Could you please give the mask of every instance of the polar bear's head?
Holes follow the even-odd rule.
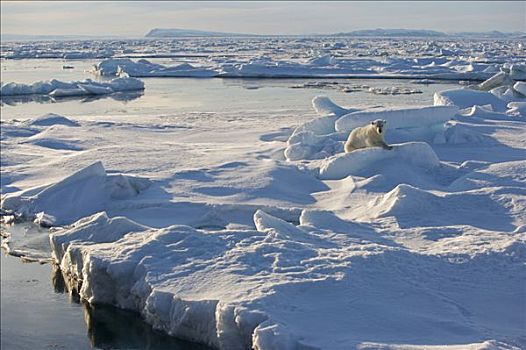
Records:
[[[372,124],[375,128],[378,134],[382,134],[386,126],[386,120],[377,119],[377,120],[371,122],[371,126]]]

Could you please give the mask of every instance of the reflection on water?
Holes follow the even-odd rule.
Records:
[[[152,350],[156,349],[191,350],[210,350],[206,346],[189,342],[171,337],[153,330],[152,327],[144,322],[137,313],[105,305],[92,305],[81,301],[76,290],[77,283],[74,281],[69,281],[67,276],[64,276],[59,268],[55,266],[52,275],[52,281],[54,289],[56,293],[66,293],[70,296],[70,301],[74,303],[82,304],[87,333],[90,342],[93,347],[103,349],[145,349]]]
[[[129,99],[126,105],[119,98],[127,99],[126,95],[112,95],[108,98],[85,101],[93,103],[81,103],[78,98],[61,100],[62,103],[49,103],[44,106],[39,103],[20,103],[15,106],[3,103],[1,116],[2,120],[34,118],[50,112],[75,118],[121,116],[133,116],[178,115],[186,113],[228,113],[234,115],[240,113],[245,116],[254,116],[261,119],[261,111],[265,111],[265,115],[278,114],[289,116],[300,116],[309,118],[316,115],[311,106],[312,97],[321,94],[326,95],[338,103],[346,106],[407,105],[428,105],[433,103],[433,94],[438,90],[446,90],[458,85],[454,82],[442,82],[432,85],[423,85],[414,83],[408,80],[365,79],[332,79],[328,82],[337,82],[337,89],[327,89],[326,79],[213,79],[191,78],[142,78],[145,84],[144,95],[134,99]],[[76,81],[88,78],[104,80],[87,72],[98,60],[77,60],[75,70],[62,70],[63,61],[57,60],[23,60],[19,62],[7,61],[2,64],[8,68],[2,75],[2,80],[27,83],[54,78],[65,81],[72,80]],[[372,88],[387,88],[400,87],[421,90],[422,94],[400,95],[376,95],[362,89],[348,93],[339,88],[347,85],[358,86],[366,85]],[[291,86],[301,86],[308,82],[315,85],[318,81],[324,83],[314,88],[291,88]],[[40,69],[32,69],[36,65]],[[290,122],[295,124],[297,119]]]
[[[134,91],[132,92],[119,92],[111,94],[82,96],[74,96],[54,97],[46,95],[29,95],[7,96],[0,96],[0,106],[8,105],[9,106],[15,106],[21,104],[33,102],[41,104],[66,102],[73,101],[77,101],[80,103],[87,103],[97,101],[103,99],[110,98],[116,101],[125,102],[131,101],[139,98],[144,95],[143,91]]]
[[[81,350],[96,349],[145,349],[210,350],[205,346],[177,339],[153,330],[151,326],[144,322],[139,314],[104,305],[90,305],[82,302],[76,290],[78,285],[77,281],[68,279],[57,267],[51,264],[28,263],[23,261],[35,261],[31,258],[38,257],[37,262],[49,261],[50,248],[48,239],[49,231],[27,222],[19,222],[11,225],[1,224],[0,231],[3,236],[3,247],[0,251],[0,276],[1,286],[0,311],[1,327],[0,348],[26,350],[52,348]],[[11,253],[22,256],[22,258],[12,257]]]
[[[88,336],[93,347],[104,349],[146,349],[151,350],[155,349],[192,350],[210,350],[207,346],[191,343],[158,333],[145,323],[135,314],[131,312],[106,306],[91,306],[84,304],[84,318],[88,331]]]

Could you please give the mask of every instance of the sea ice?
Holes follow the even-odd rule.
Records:
[[[402,40],[337,38],[341,44],[331,46],[316,38],[277,40],[200,38],[193,41],[167,40],[138,41],[128,47],[115,47],[112,55],[174,57],[172,50],[185,48],[187,54],[207,56],[172,68],[147,61],[110,60],[99,63],[100,74],[200,75],[232,77],[255,76],[328,76],[336,74],[487,80],[477,87],[436,92],[435,106],[346,109],[321,96],[312,101],[319,116],[294,128],[279,115],[242,119],[218,114],[208,119],[191,116],[128,118],[119,116],[119,120],[75,120],[52,113],[33,120],[2,122],[2,214],[26,218],[53,228],[49,235],[54,262],[60,265],[69,286],[88,302],[109,304],[138,312],[157,330],[222,349],[282,350],[287,349],[514,349],[524,348],[526,227],[525,128],[524,84],[514,81],[524,73],[518,46],[443,39]],[[142,82],[124,76],[109,83],[49,81],[29,85],[5,84],[5,92],[57,94],[83,92],[97,94],[143,87]],[[367,148],[344,154],[343,144],[350,130],[378,118],[388,120],[386,139],[394,149]],[[65,51],[82,56],[93,44],[80,51],[66,43],[52,51],[46,44],[7,45],[9,57],[63,57]],[[230,47],[246,56],[224,57]]]
[[[133,77],[212,77],[218,74],[218,72],[212,68],[200,67],[195,67],[186,63],[174,66],[165,66],[153,63],[145,59],[135,62],[130,59],[107,59],[94,66],[94,73],[104,76],[118,76],[124,74]]]
[[[137,79],[129,77],[120,77],[107,82],[96,82],[90,79],[82,81],[70,82],[63,82],[55,79],[48,81],[42,81],[31,84],[24,84],[12,83],[2,84],[0,91],[0,97],[7,97],[25,95],[48,95],[54,97],[82,96],[111,94],[116,92],[144,90],[144,83]]]
[[[127,176],[118,174],[108,176],[101,162],[97,162],[77,172],[55,184],[41,186],[18,192],[8,194],[2,198],[1,205],[3,210],[15,213],[29,219],[35,219],[39,222],[43,222],[48,226],[57,226],[69,224],[84,217],[103,210],[108,205],[108,201],[131,198],[135,196],[141,191],[149,186],[149,180],[141,178]]]

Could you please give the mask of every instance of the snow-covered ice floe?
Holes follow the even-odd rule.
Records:
[[[215,76],[219,73],[212,68],[200,67],[195,67],[190,64],[186,63],[173,66],[166,66],[159,64],[153,63],[145,59],[138,60],[137,62],[124,58],[122,59],[108,59],[101,62],[94,66],[94,72],[99,75],[106,76],[112,76],[126,74],[133,77],[211,77]]]
[[[514,79],[521,80],[521,66],[516,64],[509,67],[498,65],[443,60],[443,64],[424,64],[425,60],[421,59],[399,58],[386,59],[360,58],[346,58],[336,57],[330,54],[325,54],[303,60],[293,59],[274,59],[268,56],[253,57],[249,59],[235,59],[226,60],[217,58],[197,62],[193,65],[189,63],[183,63],[171,66],[151,62],[145,59],[135,61],[128,58],[108,58],[95,65],[93,69],[94,73],[105,76],[117,76],[124,73],[133,77],[209,77],[232,78],[351,78],[355,77],[368,78],[384,77],[389,78],[402,78],[456,80],[474,80],[483,81],[492,77],[499,68],[503,70],[501,75]],[[368,88],[368,91],[377,94],[406,94],[421,93],[419,90],[396,87],[391,88]],[[485,86],[499,84],[500,78],[496,78]]]
[[[313,107],[321,116],[296,127],[287,140],[261,137],[270,123],[265,118],[254,132],[234,133],[230,117],[224,126],[220,118],[214,118],[213,133],[204,129],[174,131],[172,123],[143,125],[104,122],[77,121],[53,114],[31,121],[2,123],[2,213],[26,218],[54,228],[49,235],[53,259],[67,278],[68,286],[88,302],[109,304],[136,311],[158,330],[220,349],[288,350],[293,349],[520,349],[526,346],[524,335],[526,232],[526,176],[524,100],[515,94],[512,101],[493,90],[485,91],[476,88],[437,93],[436,106],[347,109],[322,96],[313,99]],[[378,118],[387,120],[386,139],[394,149],[368,148],[343,154],[343,143],[351,130]],[[46,164],[76,169],[69,175],[35,185],[36,180],[50,177]],[[503,79],[504,86],[520,93],[522,85]],[[192,159],[202,153],[210,155],[205,166]],[[106,169],[93,158],[112,164]],[[331,65],[334,60],[324,59],[317,64]],[[39,150],[38,162],[28,155]],[[63,145],[82,147],[81,153]]]
[[[144,83],[136,78],[123,76],[118,78],[113,79],[107,82],[98,82],[88,79],[83,81],[65,82],[54,79],[49,81],[40,81],[32,84],[10,83],[3,83],[0,89],[0,97],[9,97],[27,95],[48,95],[55,98],[77,96],[95,96],[112,94],[118,92],[139,91],[144,89]]]
[[[481,234],[483,240],[492,244],[483,249],[468,233],[437,242],[427,252],[418,252],[396,246],[356,241],[354,237],[362,237],[367,229],[348,223],[340,232],[335,217],[302,215],[307,221],[298,227],[259,210],[254,216],[255,230],[229,230],[209,232],[186,226],[173,226],[161,229],[146,228],[122,217],[108,218],[103,212],[81,220],[63,232],[51,236],[54,255],[63,270],[84,299],[92,303],[104,303],[138,311],[155,327],[175,336],[204,343],[219,349],[294,349],[298,348],[343,349],[358,347],[366,340],[410,339],[415,334],[427,333],[430,344],[446,340],[448,344],[464,344],[487,338],[481,330],[491,326],[492,334],[505,334],[515,339],[521,335],[521,311],[515,307],[523,302],[520,286],[526,276],[520,260],[526,252],[523,235],[509,235],[488,231]],[[324,225],[329,231],[315,228]]]

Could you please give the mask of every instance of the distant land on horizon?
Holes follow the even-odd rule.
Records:
[[[232,37],[243,36],[241,37],[254,36],[265,36],[263,35],[240,33],[234,33],[220,32],[197,30],[188,29],[170,28],[154,28],[147,33],[144,37],[155,37],[157,38],[168,37],[226,37],[224,36]]]
[[[276,35],[249,34],[245,33],[231,33],[188,29],[172,28],[156,28],[149,31],[145,37],[152,38],[194,37],[244,37],[279,36],[346,36],[369,37],[455,37],[459,36],[466,37],[493,38],[503,38],[526,37],[526,32],[513,32],[507,33],[498,31],[480,32],[467,32],[447,33],[433,30],[415,29],[384,29],[380,28],[374,29],[368,29],[326,34],[320,34],[316,33],[310,34],[302,34],[290,35],[286,34]]]
[[[464,37],[471,38],[483,38],[526,39],[526,32],[501,32],[496,30],[487,32],[463,32],[447,33],[438,31],[421,29],[367,29],[325,34],[316,33],[306,34],[278,34],[270,35],[262,34],[232,33],[189,29],[173,28],[154,28],[148,32],[145,36],[123,36],[109,35],[105,36],[95,35],[37,35],[1,34],[1,41],[41,41],[64,40],[87,40],[94,39],[98,40],[113,39],[127,39],[154,38],[181,38],[204,37],[277,37],[281,36],[288,37],[382,37],[390,38],[403,37],[438,38]]]

